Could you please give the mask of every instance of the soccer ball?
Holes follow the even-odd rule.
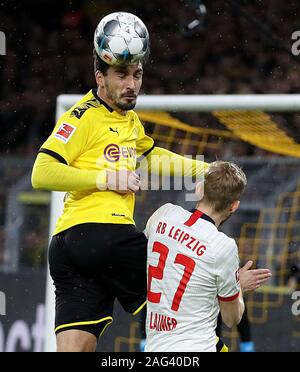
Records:
[[[94,36],[94,47],[99,57],[105,62],[110,65],[115,65],[134,64],[146,59],[149,53],[149,35],[146,27],[142,21],[136,16],[130,13],[124,12],[115,12],[104,17],[97,26]]]

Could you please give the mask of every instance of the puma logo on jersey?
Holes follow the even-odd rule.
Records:
[[[90,108],[94,107],[94,108],[99,106],[99,101],[98,103],[97,99],[93,98],[93,99],[87,101],[76,107],[75,108],[71,113],[70,116],[74,116],[78,119],[82,119],[81,118],[86,111]]]
[[[117,129],[114,129],[110,127],[109,130],[114,133],[117,133],[119,136],[119,133]]]

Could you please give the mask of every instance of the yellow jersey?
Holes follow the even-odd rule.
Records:
[[[143,127],[136,113],[132,110],[128,111],[126,115],[122,115],[112,109],[97,96],[96,90],[91,90],[83,98],[60,117],[52,133],[42,146],[39,151],[50,155],[62,162],[72,167],[88,170],[117,170],[124,169],[135,171],[136,167],[136,161],[139,156],[148,154],[154,148],[154,141],[146,135]],[[102,191],[95,189],[84,191],[70,191],[65,198],[63,212],[57,222],[54,235],[75,225],[86,223],[134,224],[133,218],[135,198],[134,193],[128,194],[121,194],[108,190]]]

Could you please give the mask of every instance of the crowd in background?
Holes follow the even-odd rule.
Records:
[[[0,56],[0,156],[12,155],[33,160],[39,147],[50,133],[55,123],[56,96],[63,93],[82,94],[95,86],[92,55],[94,30],[102,16],[118,10],[132,12],[141,18],[150,30],[151,54],[145,69],[142,94],[228,94],[267,93],[299,93],[300,59],[291,55],[292,41],[290,35],[299,28],[300,5],[294,0],[287,2],[283,0],[223,0],[204,1],[208,13],[201,21],[201,25],[191,32],[187,32],[187,25],[197,17],[196,8],[197,0],[175,0],[170,1],[152,0],[144,3],[139,0],[90,1],[76,0],[65,2],[55,0],[25,1],[9,0],[0,3],[0,30],[6,34],[6,56]],[[44,264],[45,256],[41,248],[46,246],[48,224],[43,222],[43,227],[39,227],[40,235],[36,237],[35,226],[23,234],[21,260],[34,266]],[[0,265],[3,260],[5,213],[7,201],[7,190],[18,180],[17,174],[22,173],[22,164],[17,162],[14,167],[6,166],[0,169],[1,184],[0,189]],[[259,155],[261,150],[242,142],[226,144],[225,156]],[[300,115],[294,113],[280,123],[300,143]],[[199,119],[196,125],[208,126],[212,121]],[[212,155],[223,158],[225,152]]]
[[[188,34],[185,27],[196,17],[196,0],[176,0],[171,3],[158,0],[143,2],[132,0],[127,2],[116,0],[112,2],[78,0],[67,2],[44,0],[37,2],[20,2],[14,0],[0,3],[0,30],[5,31],[7,42],[7,56],[0,56],[0,129],[1,153],[18,153],[32,157],[54,126],[56,97],[62,93],[84,93],[95,86],[92,57],[93,32],[101,17],[115,10],[130,11],[141,17],[149,29],[151,41],[151,58],[146,66],[142,93],[157,94],[298,93],[299,89],[300,63],[288,51],[292,45],[291,35],[298,27],[299,6],[296,1],[290,1],[287,7],[285,0],[239,1],[239,7],[234,7],[234,1],[204,1],[208,12],[203,21],[203,25]],[[300,125],[298,117],[289,124],[299,129]]]

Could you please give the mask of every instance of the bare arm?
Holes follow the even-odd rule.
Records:
[[[245,307],[242,294],[242,291],[240,291],[239,296],[235,299],[231,301],[223,301],[219,299],[219,302],[220,310],[223,322],[225,323],[227,327],[231,328],[235,325],[239,324],[240,321],[244,312]]]

